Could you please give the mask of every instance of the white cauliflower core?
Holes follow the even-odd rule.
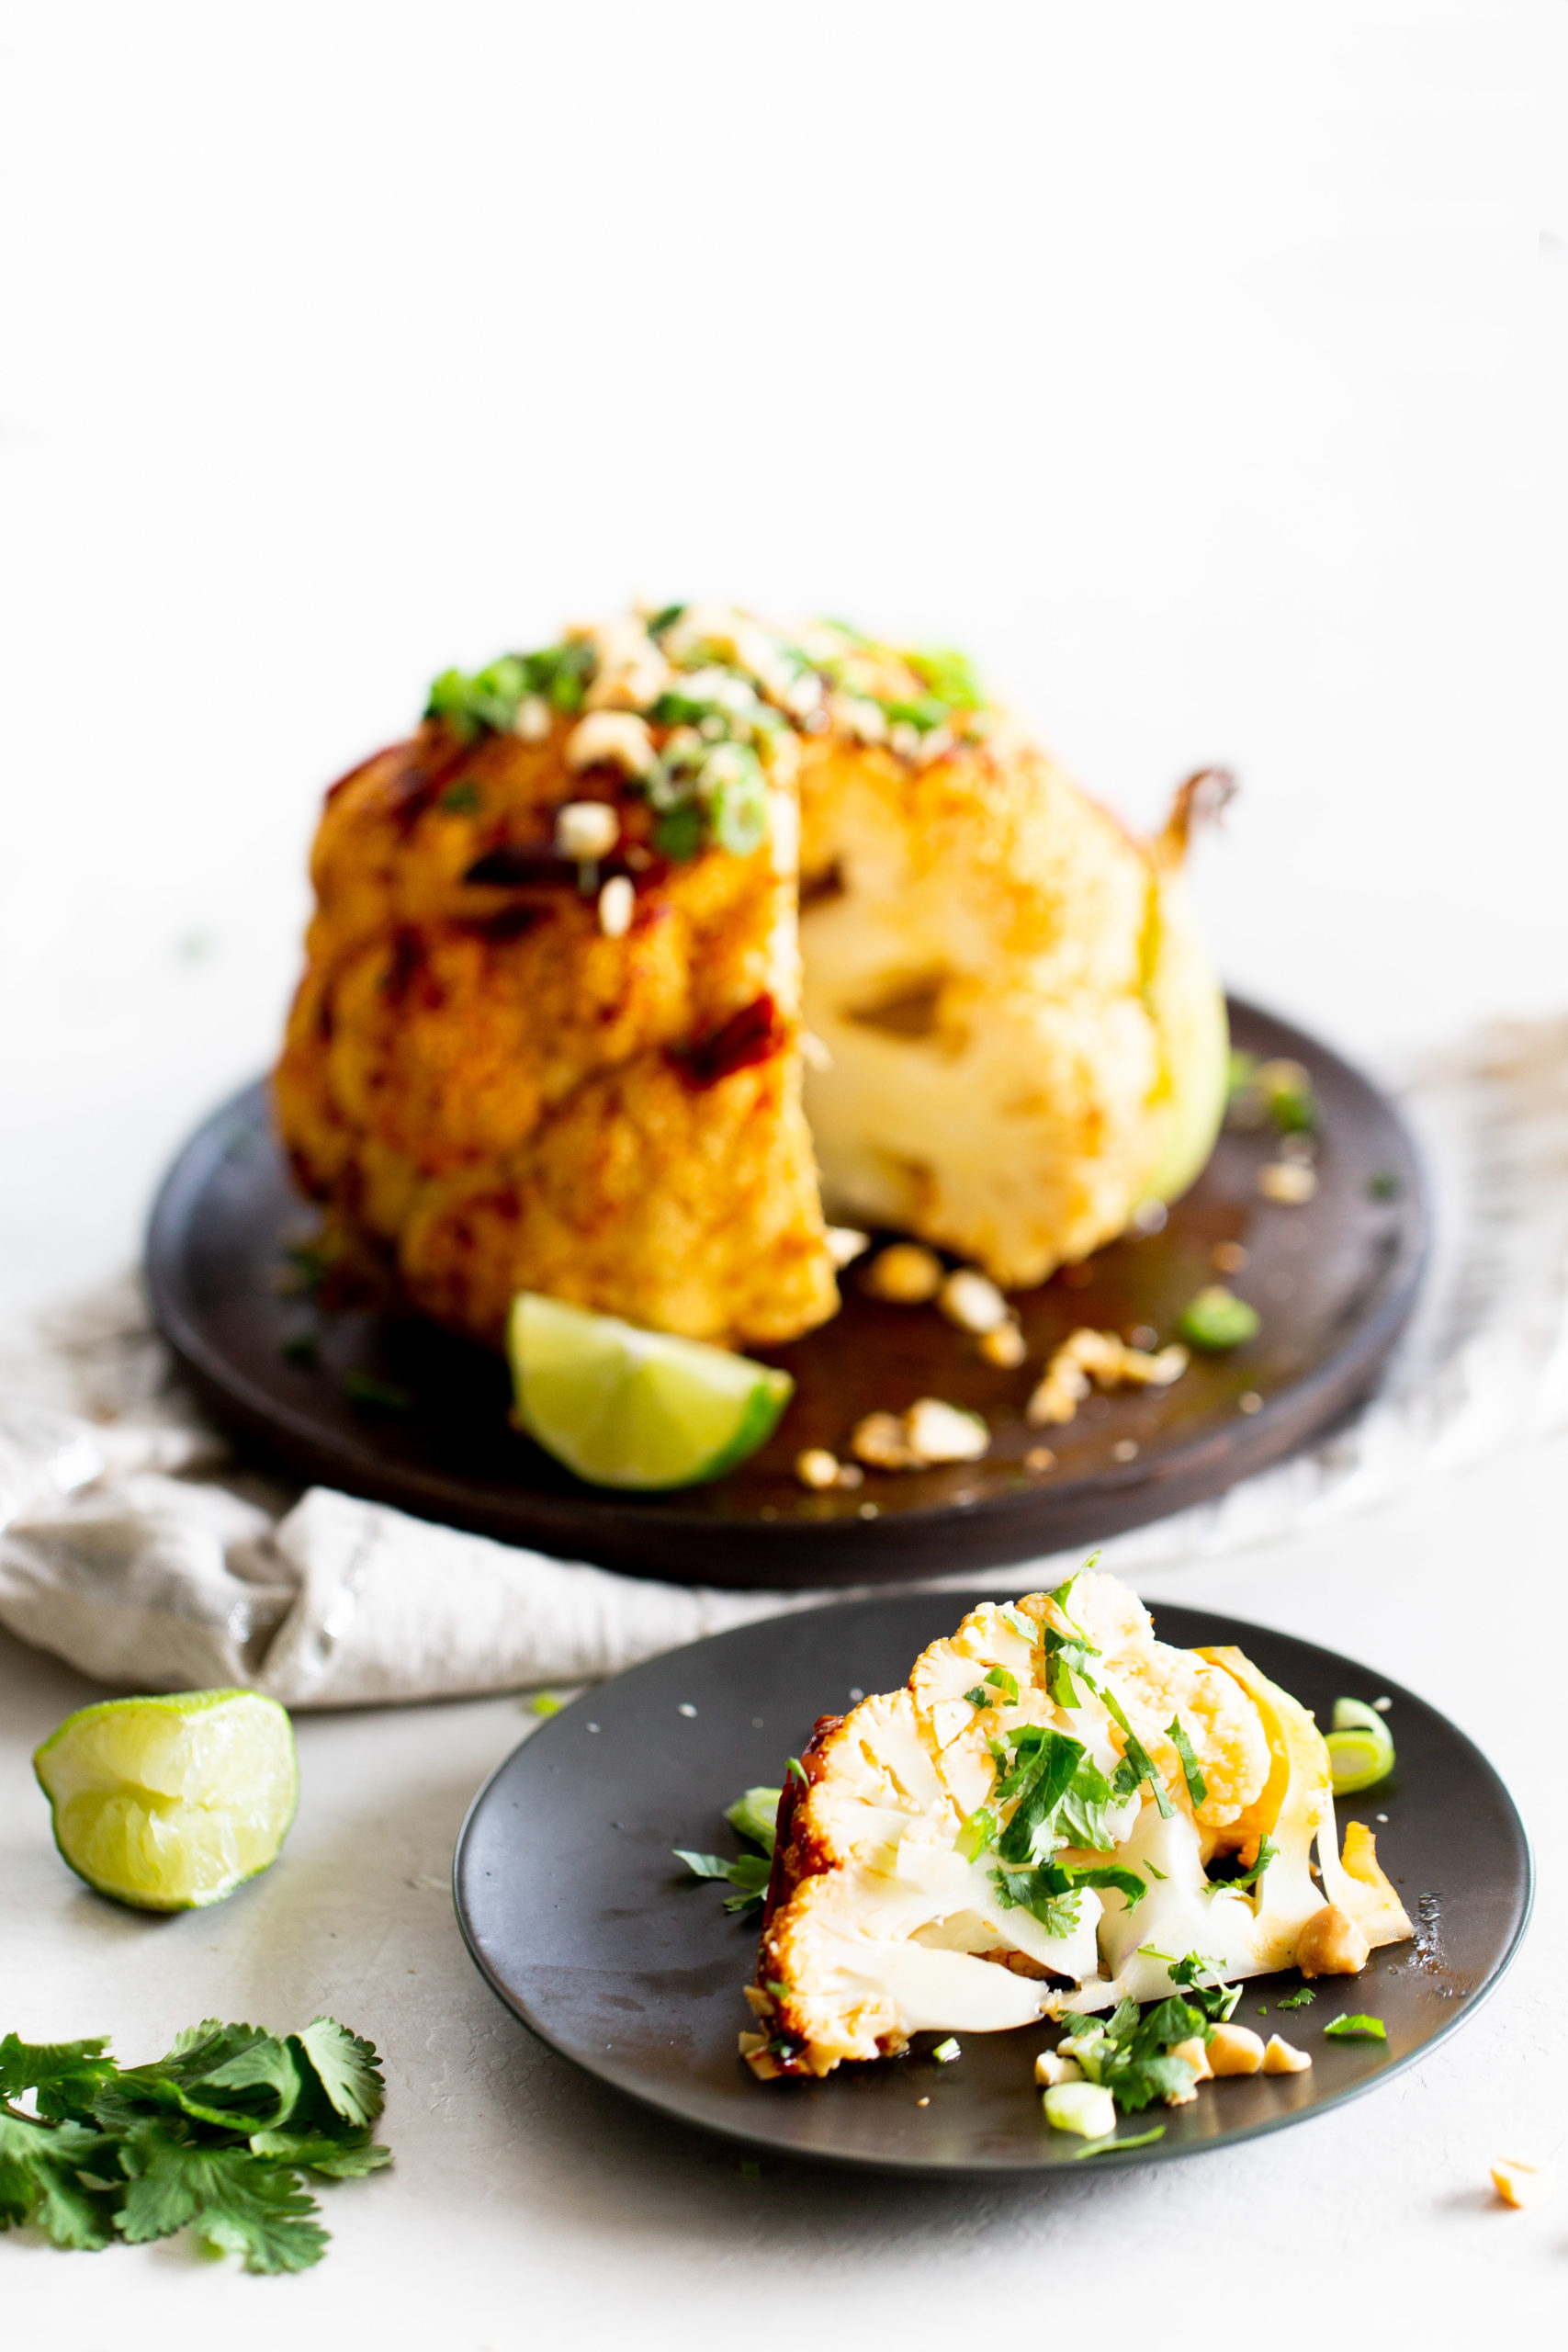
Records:
[[[741,2040],[755,2072],[826,2074],[841,2062],[896,2052],[915,2030],[998,2031],[1058,2012],[1159,1997],[1170,1990],[1169,1962],[1196,1951],[1216,1963],[1208,1982],[1289,1967],[1303,1923],[1330,1901],[1357,1920],[1371,1946],[1405,1939],[1413,1931],[1364,1832],[1353,1827],[1339,1859],[1325,1748],[1309,1715],[1234,1649],[1188,1653],[1156,1641],[1147,1610],[1112,1577],[1085,1573],[1057,1592],[979,1608],[919,1659],[904,1690],[866,1699],[843,1718],[823,1718],[805,1755],[806,1784],[787,1795],[755,1984],[747,1993],[760,2029]],[[1111,1785],[1092,1849],[1062,1843],[1059,1823],[1040,1832],[1027,1862],[1132,1872],[1146,1890],[1080,1884],[1065,1905],[1027,1907],[998,1855],[1020,1798],[998,1797],[1006,1770],[1039,1733],[1066,1735]],[[1228,1853],[1253,1866],[1265,1838],[1273,1851],[1249,1890],[1211,1882],[1205,1865]],[[1160,1788],[1128,1781],[1141,1746]],[[1193,1786],[1168,1726],[1177,1722],[1190,1748]]]

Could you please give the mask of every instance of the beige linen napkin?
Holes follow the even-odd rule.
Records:
[[[249,1683],[298,1708],[379,1703],[594,1678],[733,1623],[807,1604],[818,1596],[730,1592],[644,1581],[454,1532],[323,1488],[293,1494],[245,1473],[175,1379],[134,1282],[128,1281],[19,1332],[0,1362],[0,1624],[107,1684],[153,1690]],[[1218,1502],[1129,1532],[1105,1546],[1105,1562],[1136,1582],[1139,1569],[1254,1547],[1302,1526],[1389,1501],[1423,1481],[1568,1421],[1568,1019],[1501,1026],[1414,1069],[1403,1100],[1427,1151],[1438,1203],[1436,1259],[1421,1306],[1378,1396],[1355,1424],[1314,1451],[1241,1485]],[[1064,1571],[1043,1561],[998,1572],[990,1581],[1019,1591]]]

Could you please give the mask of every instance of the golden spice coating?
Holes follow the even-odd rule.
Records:
[[[1134,841],[983,697],[961,656],[890,650],[827,623],[788,640],[729,607],[690,605],[571,631],[559,646],[437,680],[422,729],[357,769],[329,794],[311,863],[318,904],[275,1092],[299,1181],[329,1208],[329,1235],[344,1255],[389,1272],[415,1306],[456,1329],[496,1344],[513,1294],[533,1288],[649,1326],[732,1345],[785,1341],[829,1317],[838,1302],[818,1179],[838,1212],[957,1250],[999,1283],[1029,1285],[1123,1230],[1142,1203],[1182,1190],[1207,1156],[1224,1094],[1224,1006],[1179,899],[1187,799],[1158,843]],[[803,1092],[803,1028],[821,1042]]]
[[[352,774],[329,797],[311,862],[318,903],[276,1089],[278,1115],[301,1183],[330,1204],[338,1233],[382,1246],[413,1304],[456,1329],[498,1343],[511,1295],[528,1287],[695,1338],[739,1344],[789,1339],[834,1312],[837,1295],[799,1094],[792,802],[748,855],[714,848],[677,864],[652,846],[652,811],[613,768],[568,769],[571,720],[558,718],[539,743],[491,732],[467,748],[437,721]],[[588,799],[614,807],[620,839],[592,874],[554,853],[557,810]],[[623,937],[606,935],[598,894],[617,875],[633,885],[632,920]]]

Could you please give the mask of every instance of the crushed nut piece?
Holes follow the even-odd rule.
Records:
[[[551,733],[552,715],[548,704],[539,696],[528,695],[520,702],[513,725],[513,732],[523,741],[532,743],[542,742]]]
[[[566,741],[565,752],[567,766],[574,772],[600,764],[616,766],[627,776],[641,777],[653,766],[655,753],[649,727],[643,718],[632,712],[597,710],[581,718]]]
[[[1201,2036],[1195,2035],[1172,2046],[1170,2054],[1184,2060],[1193,2067],[1196,2080],[1201,2082],[1212,2079],[1213,2071],[1209,2062],[1207,2047]]]
[[[630,927],[635,911],[635,889],[629,877],[616,875],[604,884],[598,898],[598,919],[602,934],[612,939],[623,938]]]
[[[1257,2074],[1263,2068],[1264,2045],[1259,2036],[1249,2029],[1230,2024],[1221,2024],[1215,2027],[1207,2045],[1207,2053],[1212,2072],[1216,2077]]]
[[[880,1411],[863,1417],[852,1432],[851,1448],[860,1461],[879,1469],[904,1470],[942,1464],[978,1459],[989,1448],[990,1432],[982,1416],[933,1398],[921,1398],[900,1416]]]
[[[1298,1934],[1296,1962],[1303,1978],[1358,1973],[1367,1962],[1370,1947],[1366,1937],[1359,1923],[1336,1905],[1326,1905],[1308,1917]]]
[[[1155,1354],[1129,1347],[1113,1333],[1101,1332],[1084,1327],[1073,1332],[1055,1351],[1025,1410],[1031,1425],[1063,1424],[1074,1419],[1080,1401],[1088,1395],[1091,1378],[1104,1388],[1128,1385],[1164,1386],[1177,1379],[1188,1365],[1188,1350],[1173,1343]]]
[[[1024,1362],[1027,1351],[1022,1332],[1018,1324],[1010,1319],[981,1335],[978,1343],[979,1352],[990,1363],[1005,1370],[1015,1369]]]
[[[828,1251],[836,1270],[843,1270],[869,1247],[869,1236],[863,1232],[848,1227],[828,1226],[825,1236]]]
[[[555,823],[555,847],[558,856],[578,861],[592,861],[606,856],[615,846],[620,832],[620,820],[616,809],[605,803],[594,801],[569,801],[557,808]]]
[[[1313,1198],[1318,1187],[1318,1178],[1312,1168],[1296,1162],[1280,1160],[1265,1164],[1258,1172],[1258,1190],[1267,1200],[1280,1205],[1302,1205]]]
[[[1551,2187],[1551,2176],[1545,2167],[1521,2159],[1502,2159],[1489,2168],[1492,2183],[1500,2200],[1512,2208],[1522,2210],[1539,2203]]]
[[[1311,2053],[1290,2044],[1276,2033],[1271,2035],[1264,2049],[1261,2072],[1269,2075],[1292,2074],[1309,2070],[1313,2063]]]
[[[888,1412],[872,1412],[855,1424],[851,1439],[852,1450],[860,1461],[874,1468],[899,1470],[919,1466],[906,1441],[902,1418]]]
[[[991,1436],[983,1417],[934,1398],[921,1398],[909,1408],[903,1419],[905,1441],[913,1456],[923,1464],[976,1460],[987,1451]]]
[[[1010,1319],[1010,1310],[1000,1290],[987,1277],[970,1269],[958,1269],[947,1276],[938,1295],[938,1306],[946,1318],[960,1328],[979,1335],[998,1329]]]
[[[794,1465],[795,1476],[803,1486],[815,1490],[827,1490],[839,1483],[840,1465],[835,1455],[825,1448],[812,1447],[804,1450],[796,1455]]]
[[[880,1251],[867,1266],[862,1278],[863,1288],[872,1296],[891,1303],[905,1305],[924,1304],[935,1297],[943,1282],[942,1264],[933,1252],[918,1243],[896,1243]]]

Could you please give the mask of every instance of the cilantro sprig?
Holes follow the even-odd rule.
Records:
[[[60,2246],[83,2250],[165,2237],[188,2225],[213,2250],[237,2253],[250,2272],[301,2271],[320,2260],[329,2239],[300,2175],[334,2180],[368,2174],[390,2162],[389,2151],[370,2138],[385,2100],[376,2048],[329,2018],[318,2017],[299,2032],[278,2037],[251,2025],[208,2020],[182,2033],[162,2060],[123,2071],[109,2054],[107,2036],[62,2044],[28,2044],[11,2032],[0,2043],[0,2229],[32,2223]]]
[[[682,1849],[672,1849],[676,1856],[697,1879],[725,1881],[736,1891],[724,1901],[726,1912],[745,1912],[761,1904],[769,1883],[775,1841],[775,1822],[782,1792],[778,1788],[756,1787],[749,1789],[725,1810],[724,1819],[741,1836],[761,1849],[730,1858]],[[790,1767],[806,1777],[796,1759],[791,1758]]]

